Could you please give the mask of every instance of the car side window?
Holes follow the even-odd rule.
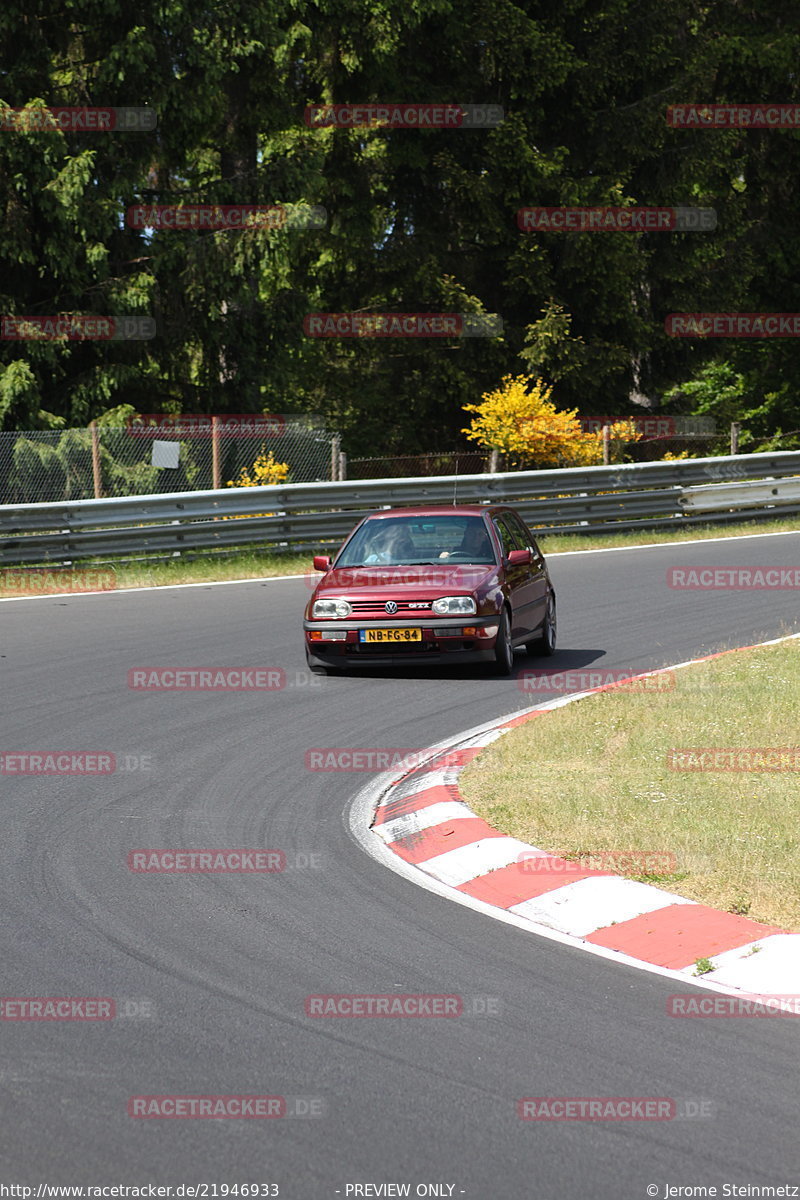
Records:
[[[522,539],[522,547],[532,549],[534,558],[538,559],[542,557],[537,544],[530,530],[528,530],[518,513],[513,512],[508,514],[509,519],[517,533],[518,537]]]
[[[513,550],[524,548],[523,545],[518,544],[516,536],[505,520],[504,515],[494,519],[494,524],[502,545],[504,558],[507,558]]]

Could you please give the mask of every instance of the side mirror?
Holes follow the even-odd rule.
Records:
[[[315,555],[313,558],[313,566],[315,570],[325,572],[330,569],[331,561],[330,557],[325,555]]]
[[[509,555],[507,561],[509,566],[520,566],[530,564],[532,560],[532,555],[530,549],[512,550]]]

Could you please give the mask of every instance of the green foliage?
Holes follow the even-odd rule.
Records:
[[[236,0],[190,7],[181,0],[125,6],[113,0],[70,0],[65,16],[29,0],[10,0],[0,11],[3,99],[10,106],[109,104],[148,106],[159,114],[154,133],[3,133],[0,137],[0,314],[148,314],[159,328],[151,342],[0,342],[0,428],[23,430],[82,424],[111,412],[315,412],[343,431],[349,454],[420,451],[461,441],[462,410],[505,376],[525,372],[552,380],[558,409],[631,414],[635,397],[746,424],[741,447],[790,442],[799,421],[794,383],[800,367],[797,339],[762,343],[668,338],[663,319],[672,311],[800,311],[800,195],[796,189],[798,132],[676,131],[666,127],[665,105],[695,100],[799,99],[796,66],[797,15],[785,0],[670,0],[643,5],[632,0],[571,0],[564,6],[501,0],[490,6],[471,0]],[[697,205],[717,209],[716,232],[642,235],[522,233],[515,223],[520,206],[566,204]],[[302,119],[306,104],[398,100],[498,104],[506,111],[502,124],[485,130],[309,129]],[[329,220],[323,230],[140,231],[124,223],[133,204],[300,202],[325,207]],[[311,311],[496,312],[504,318],[503,338],[317,339],[303,335],[303,317]],[[137,467],[137,488],[150,468]]]

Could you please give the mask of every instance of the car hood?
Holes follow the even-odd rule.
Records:
[[[320,582],[315,593],[317,598],[328,595],[347,596],[353,599],[379,599],[383,591],[388,598],[408,597],[430,599],[451,593],[471,592],[485,587],[497,577],[497,565],[448,564],[434,565],[343,567],[330,570]]]

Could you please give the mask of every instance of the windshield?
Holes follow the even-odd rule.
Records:
[[[336,561],[336,567],[347,567],[381,565],[396,565],[400,566],[447,562],[470,564],[494,564],[496,560],[491,541],[482,518],[475,516],[444,515],[435,517],[370,518],[357,530]]]

